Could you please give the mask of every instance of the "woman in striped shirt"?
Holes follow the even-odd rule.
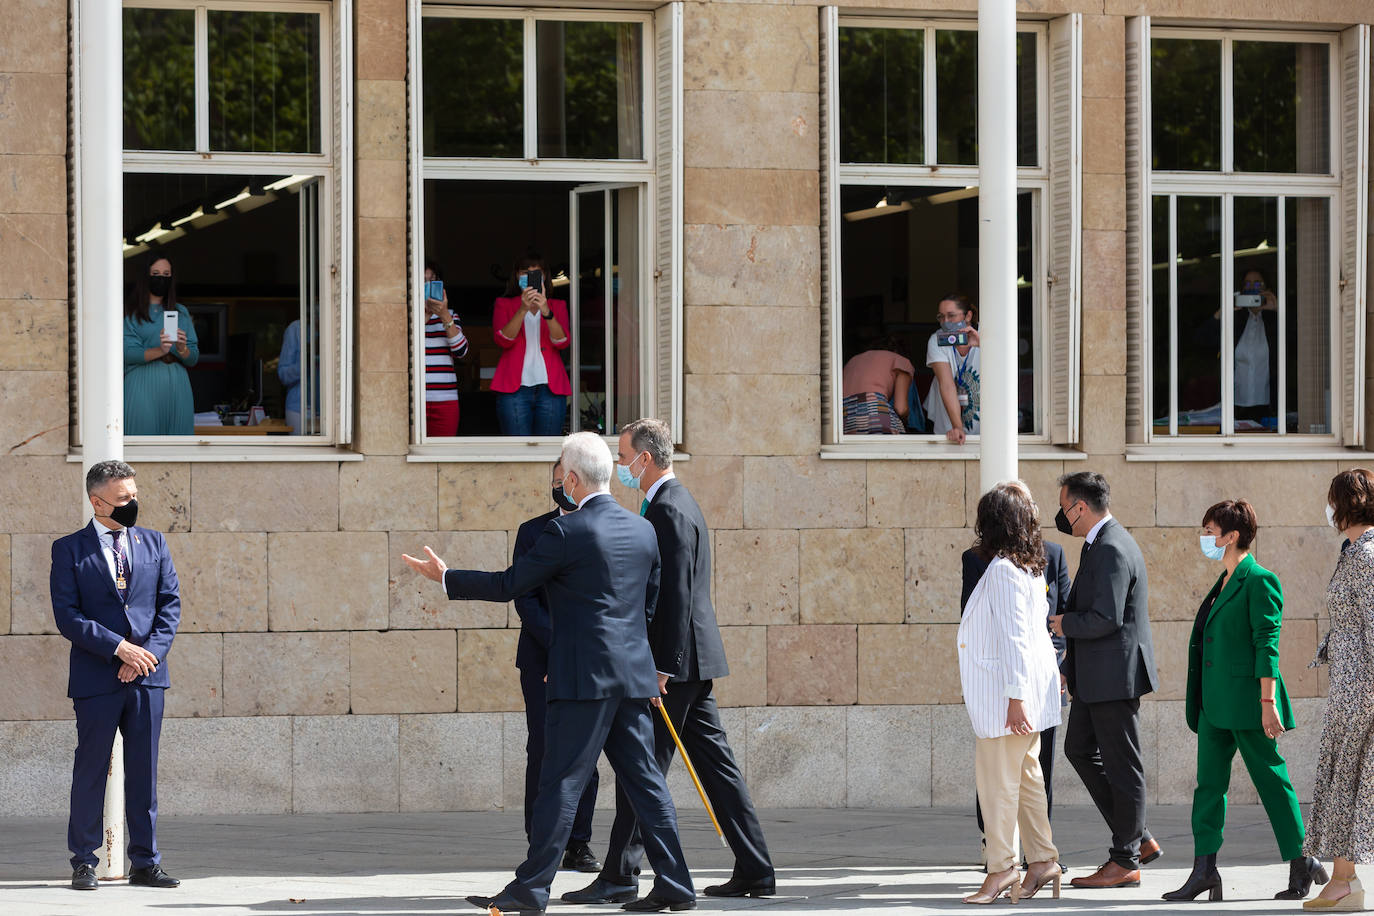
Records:
[[[433,263],[426,263],[424,276],[426,282],[425,371],[426,437],[452,437],[457,435],[459,422],[459,403],[455,361],[465,358],[468,348],[468,342],[455,315],[449,309],[447,291],[441,287],[441,298],[429,298],[430,282],[442,280]]]

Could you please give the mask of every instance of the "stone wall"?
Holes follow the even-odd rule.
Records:
[[[689,2],[685,12],[685,460],[678,468],[714,527],[716,605],[734,674],[716,686],[734,746],[762,806],[965,805],[972,738],[959,696],[954,634],[958,619],[959,554],[968,544],[979,479],[976,462],[820,460],[818,13],[812,4]],[[546,464],[409,463],[405,0],[356,0],[357,443],[362,462],[139,464],[145,523],[167,532],[183,585],[183,624],[174,649],[161,770],[166,813],[477,809],[519,805],[525,733],[513,661],[518,620],[509,606],[451,601],[401,567],[398,554],[429,543],[451,563],[495,569],[507,560],[519,521],[547,509]],[[1020,468],[1042,506],[1054,508],[1057,475],[1086,466],[1106,472],[1115,487],[1114,513],[1135,532],[1153,574],[1151,611],[1163,689],[1144,706],[1144,739],[1152,800],[1184,804],[1191,798],[1193,739],[1182,723],[1183,670],[1190,619],[1216,571],[1195,547],[1200,509],[1221,496],[1248,495],[1261,515],[1257,557],[1280,574],[1288,594],[1281,662],[1302,726],[1283,741],[1302,796],[1309,796],[1326,673],[1305,667],[1323,627],[1322,594],[1338,543],[1321,518],[1325,483],[1343,462],[1128,463],[1125,459],[1124,15],[1203,15],[1195,2],[1065,3],[1021,3],[1026,14],[1084,11],[1083,447],[1088,460],[1025,461]],[[80,465],[67,460],[66,0],[0,0],[0,22],[25,42],[0,42],[0,506],[0,669],[11,673],[0,696],[0,815],[63,813],[74,733],[65,687],[67,642],[55,633],[46,591],[50,540],[81,525]],[[1371,15],[1360,1],[1210,0],[1205,18],[1346,22]],[[1062,764],[1056,793],[1063,802],[1088,801],[1071,770]],[[921,10],[972,12],[974,3],[929,0]],[[694,805],[680,769],[672,777],[680,802]],[[1079,548],[1051,530],[1075,566]],[[1254,800],[1243,777],[1232,798]],[[874,4],[915,10],[909,0]]]

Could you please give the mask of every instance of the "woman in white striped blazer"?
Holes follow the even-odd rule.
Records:
[[[968,601],[958,633],[960,672],[964,699],[975,733],[975,779],[984,814],[988,874],[979,892],[963,899],[965,903],[988,904],[1009,889],[1013,901],[1033,895],[1052,881],[1054,897],[1059,897],[1060,866],[1051,834],[1043,776],[1039,761],[1040,731],[1060,724],[1060,684],[1055,651],[1045,622],[1047,614],[1044,551],[1038,511],[1024,483],[1000,483],[981,498],[977,511],[975,549],[991,562]],[[1029,867],[1024,884],[1020,883],[1014,839],[1018,823]]]

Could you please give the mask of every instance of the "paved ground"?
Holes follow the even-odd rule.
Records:
[[[85,893],[69,890],[64,822],[52,819],[0,819],[0,916],[162,914],[322,916],[473,913],[461,899],[467,894],[496,892],[525,851],[520,813],[477,813],[188,817],[162,818],[159,833],[166,868],[185,881],[176,891],[132,888],[119,881]],[[770,810],[760,813],[779,872],[779,897],[763,900],[722,901],[701,897],[700,911],[758,910],[759,916],[874,909],[894,914],[963,910],[958,897],[977,888],[977,837],[971,811],[944,809],[838,810]],[[1286,883],[1287,867],[1278,863],[1273,837],[1259,807],[1232,808],[1222,862],[1226,903],[1169,906],[1158,895],[1180,885],[1192,864],[1187,807],[1163,807],[1151,810],[1151,828],[1166,848],[1164,857],[1148,868],[1141,888],[1093,892],[1065,888],[1062,900],[1039,899],[974,912],[1024,913],[1027,909],[1122,913],[1232,912],[1298,912],[1301,904],[1270,899]],[[1071,876],[1087,873],[1105,858],[1106,831],[1094,809],[1064,807],[1055,811],[1056,840]],[[683,838],[699,889],[727,877],[731,861],[703,816],[683,805]],[[555,902],[549,911],[556,916],[620,913],[617,907],[577,907]],[[554,894],[582,887],[589,876],[560,872]],[[596,850],[603,850],[609,814],[598,812]]]

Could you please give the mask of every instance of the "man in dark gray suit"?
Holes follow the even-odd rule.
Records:
[[[662,566],[657,608],[648,630],[663,701],[736,859],[730,881],[705,888],[707,896],[760,897],[775,893],[775,873],[752,800],[721,723],[713,691],[713,679],[729,674],[711,597],[711,535],[698,504],[672,471],[673,444],[669,425],[658,419],[640,419],[625,425],[619,438],[618,474],[622,483],[644,493],[640,513],[651,523],[656,534]],[[598,879],[584,889],[562,895],[564,901],[583,904],[615,902],[635,897],[643,849],[632,808],[617,786],[617,808],[606,859]],[[660,768],[666,773],[676,746],[661,717],[655,717],[655,754]]]
[[[1109,860],[1092,875],[1073,879],[1073,886],[1095,888],[1139,886],[1139,865],[1158,858],[1162,849],[1145,827],[1146,791],[1139,732],[1139,697],[1158,688],[1147,608],[1147,576],[1143,557],[1134,539],[1109,513],[1110,487],[1103,476],[1089,470],[1061,476],[1057,529],[1085,540],[1065,614],[1049,617],[1052,632],[1067,638],[1067,655],[1061,667],[1072,701],[1065,737],[1065,754],[1080,776],[1113,834]]]

